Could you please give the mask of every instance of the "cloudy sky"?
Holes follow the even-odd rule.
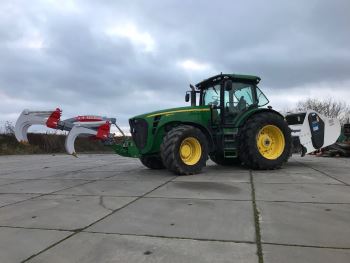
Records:
[[[269,98],[273,107],[281,110],[292,107],[298,100],[309,97],[326,98],[333,95],[336,99],[350,100],[350,0],[251,1],[151,0],[134,1],[112,0],[99,1],[77,0],[8,1],[0,0],[0,122],[14,121],[22,109],[53,109],[62,107],[64,118],[82,114],[97,114],[118,118],[122,126],[126,127],[128,118],[134,115],[159,109],[185,105],[184,95],[189,83],[196,83],[211,75],[221,73],[242,73],[258,75],[262,78],[260,86]]]

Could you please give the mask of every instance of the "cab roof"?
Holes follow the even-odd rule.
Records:
[[[213,76],[200,82],[195,85],[198,89],[201,89],[211,86],[220,82],[224,79],[230,79],[233,81],[237,81],[250,82],[256,84],[261,80],[260,77],[251,75],[233,74],[222,74],[221,72],[221,74]]]

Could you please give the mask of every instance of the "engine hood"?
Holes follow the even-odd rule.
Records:
[[[169,116],[174,114],[185,113],[197,112],[206,111],[210,111],[210,107],[208,106],[189,106],[187,107],[181,107],[165,109],[157,111],[155,111],[139,115],[133,117],[130,119],[140,118],[144,119],[149,118],[153,118],[151,117],[166,115],[164,116]]]

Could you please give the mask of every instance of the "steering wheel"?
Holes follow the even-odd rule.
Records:
[[[212,96],[213,102],[212,100],[211,104],[217,106],[219,103],[219,96]]]

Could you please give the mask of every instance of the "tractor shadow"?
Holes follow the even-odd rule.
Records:
[[[176,181],[178,182],[174,182],[174,187],[188,190],[193,191],[213,192],[217,192],[231,194],[236,194],[242,191],[239,187],[229,184],[217,182],[188,182]]]

